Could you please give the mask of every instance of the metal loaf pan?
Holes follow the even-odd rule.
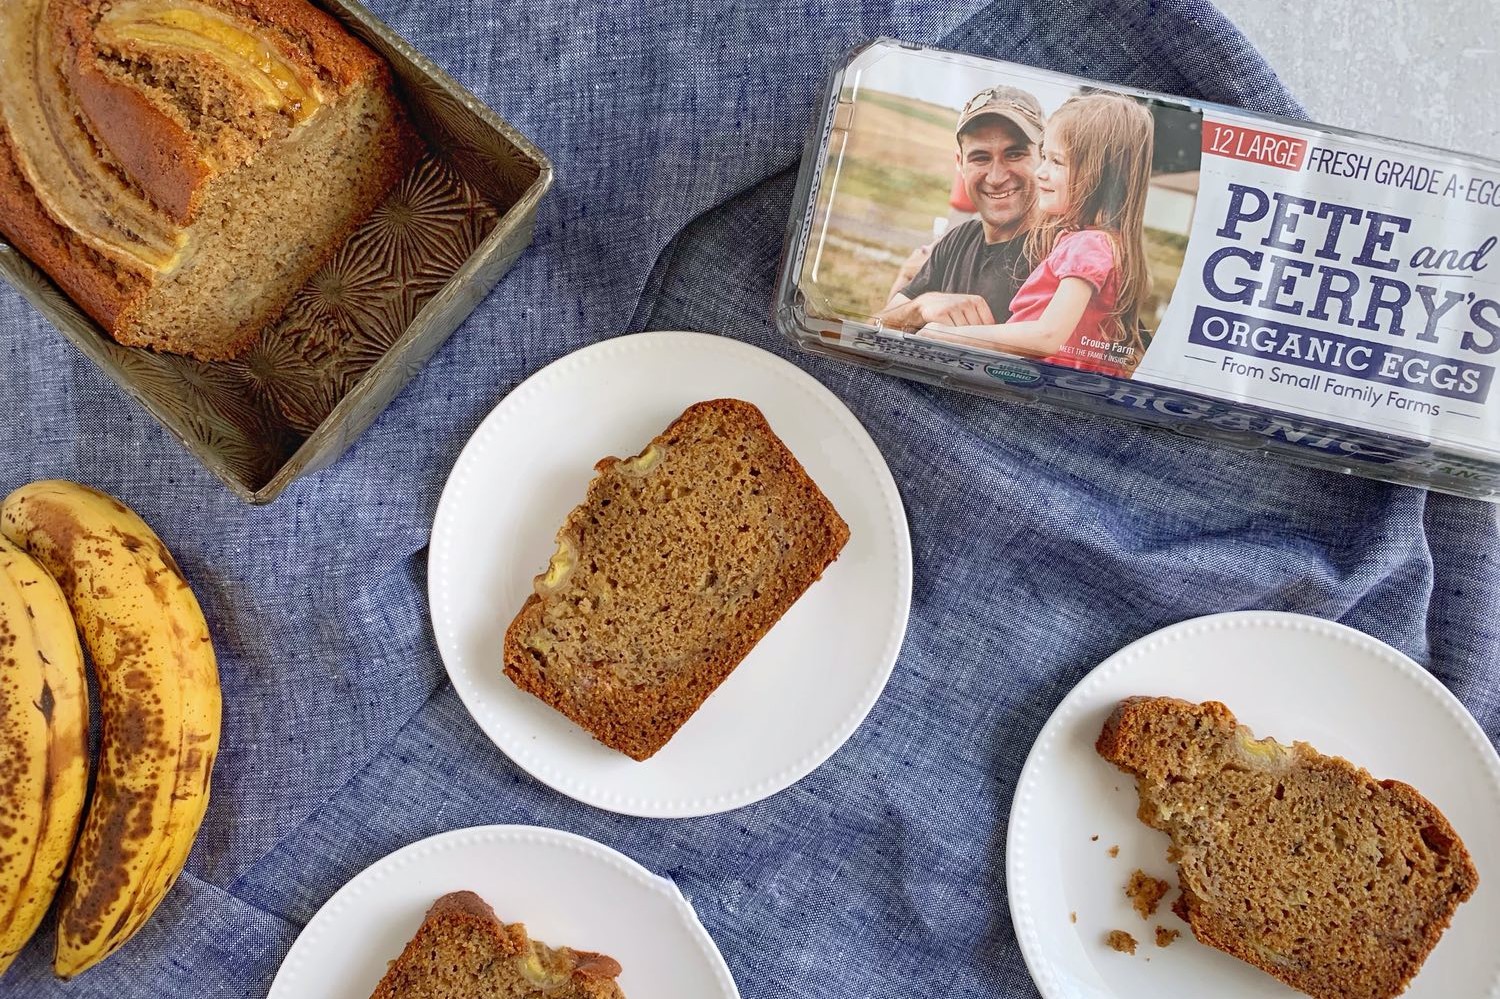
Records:
[[[538,203],[552,183],[552,165],[535,145],[353,0],[313,0],[392,65],[401,100],[431,153],[427,154],[292,301],[282,318],[243,358],[213,363],[118,345],[22,254],[0,241],[0,274],[240,497],[253,504],[269,503],[300,475],[332,465],[484,298],[531,240]]]

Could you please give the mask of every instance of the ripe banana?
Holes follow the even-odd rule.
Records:
[[[4,973],[41,922],[63,877],[84,807],[88,776],[88,704],[83,655],[72,615],[58,585],[36,561],[0,536],[0,976]]]
[[[114,498],[71,482],[43,481],[19,488],[0,505],[0,532],[34,556],[61,584],[99,679],[102,723],[100,757],[93,796],[62,892],[54,970],[63,979],[79,974],[119,948],[140,928],[166,894],[183,867],[208,805],[211,771],[218,747],[221,717],[220,689],[211,638],[197,601],[165,546],[141,519]]]

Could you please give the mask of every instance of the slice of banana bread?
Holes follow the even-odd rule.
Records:
[[[1194,704],[1173,698],[1140,697],[1124,700],[1109,717],[1095,747],[1102,757],[1137,777],[1140,820],[1170,835],[1169,858],[1178,864],[1181,895],[1173,907],[1199,940],[1243,960],[1317,999],[1388,999],[1402,992],[1446,929],[1456,908],[1473,894],[1479,877],[1460,839],[1444,816],[1412,787],[1393,780],[1378,781],[1341,758],[1321,755],[1305,742],[1286,747],[1270,739],[1257,740],[1220,702]]]
[[[440,897],[430,909],[420,929],[389,968],[371,999],[625,999],[615,980],[622,970],[618,962],[608,956],[561,947],[555,949],[529,938],[522,923],[501,923],[490,906],[472,891],[458,891]]]
[[[633,459],[602,459],[583,503],[571,512],[557,536],[557,552],[506,632],[503,670],[517,686],[541,698],[611,747],[641,761],[657,752],[837,556],[850,536],[847,525],[753,404],[724,398],[693,405]]]

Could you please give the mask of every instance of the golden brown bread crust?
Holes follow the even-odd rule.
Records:
[[[1139,781],[1141,821],[1170,834],[1182,892],[1172,908],[1202,942],[1230,954],[1319,999],[1388,999],[1402,992],[1440,939],[1458,906],[1473,894],[1479,879],[1471,858],[1447,818],[1415,789],[1397,780],[1377,780],[1342,758],[1322,755],[1303,742],[1287,748],[1268,740],[1255,740],[1222,702],[1195,704],[1173,698],[1131,697],[1117,705],[1102,728],[1095,750]],[[1204,846],[1229,844],[1243,828],[1241,843],[1276,844],[1265,852],[1276,864],[1254,869],[1259,884],[1253,894],[1231,888],[1249,850],[1231,858],[1228,850],[1217,849],[1212,876],[1202,874]],[[1357,810],[1378,808],[1377,821],[1363,826]],[[1286,880],[1298,882],[1297,901],[1284,901]],[[1272,918],[1261,923],[1245,914],[1264,908]],[[1310,782],[1322,794],[1303,795],[1298,781]],[[1302,926],[1316,912],[1333,922]],[[1244,773],[1269,775],[1260,789]],[[1396,909],[1404,924],[1392,917],[1391,898],[1406,900]],[[1230,771],[1237,775],[1233,783],[1217,782]],[[1342,894],[1328,893],[1329,879]],[[1397,870],[1406,872],[1403,880],[1393,883]],[[1234,807],[1216,811],[1230,799]]]
[[[431,919],[455,912],[462,913],[482,919],[498,920],[493,908],[476,893],[468,890],[461,890],[446,894],[438,898],[429,909],[425,919]]]
[[[648,445],[643,454],[657,448],[669,454],[698,421],[718,420],[754,436],[763,449],[764,481],[784,505],[799,511],[813,526],[797,539],[801,547],[782,558],[774,593],[756,594],[765,598],[735,619],[734,629],[718,632],[705,657],[650,682],[627,682],[624,663],[601,662],[566,665],[584,674],[559,680],[536,649],[528,647],[527,638],[544,627],[544,600],[533,592],[507,629],[504,644],[504,672],[519,687],[546,702],[592,734],[597,740],[639,761],[657,753],[835,559],[849,538],[848,526],[753,404],[724,398],[691,406]],[[585,502],[573,511],[559,536],[578,534],[597,503],[608,503],[601,489],[622,461],[610,457],[599,462]],[[717,525],[706,520],[688,527],[697,537],[683,537],[682,544],[699,548],[714,545],[713,531],[734,525],[731,512]],[[693,594],[660,593],[665,604],[694,599]],[[601,563],[612,556],[602,551],[597,557]]]
[[[51,10],[56,36],[66,40],[60,58],[62,72],[76,100],[80,114],[115,161],[157,207],[181,225],[190,221],[196,209],[199,193],[210,172],[185,129],[152,104],[140,91],[108,77],[97,66],[90,11],[82,5],[56,4]]]
[[[122,313],[146,294],[146,280],[141,273],[116,266],[52,220],[33,193],[14,160],[4,125],[0,122],[0,234],[31,261],[46,272],[75,303],[107,330],[115,329]]]
[[[505,924],[498,917],[491,906],[473,891],[461,890],[442,895],[429,909],[426,919],[433,920],[456,914],[491,923],[507,931],[506,939],[514,945],[518,940],[517,953],[526,945],[528,939],[524,931],[524,923]],[[613,979],[623,971],[618,961],[608,955],[559,947],[573,958],[573,974],[580,978]]]

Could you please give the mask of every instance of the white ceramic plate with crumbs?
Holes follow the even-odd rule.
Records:
[[[725,337],[683,332],[654,332],[619,337],[584,348],[542,369],[508,395],[480,425],[455,464],[435,515],[429,563],[429,595],[437,643],[457,692],[480,727],[517,765],[560,792],[603,809],[645,817],[689,817],[722,812],[763,799],[804,777],[837,750],[857,728],[881,693],[899,652],[910,608],[912,559],[903,506],[889,468],[868,434],[838,398],[799,368],[765,351]],[[605,747],[564,716],[514,685],[503,673],[503,635],[554,552],[554,536],[569,512],[583,499],[599,458],[635,455],[692,403],[726,396],[754,403],[849,525],[850,539],[839,556],[665,746],[643,763]]]
[[[1470,852],[1481,879],[1475,894],[1464,904],[1402,999],[1481,999],[1500,996],[1500,949],[1495,946],[1495,927],[1500,925],[1500,759],[1476,721],[1445,688],[1418,664],[1382,642],[1344,626],[1311,617],[1275,612],[1239,612],[1190,620],[1142,638],[1099,665],[1067,696],[1044,726],[1024,767],[1011,811],[1007,847],[1007,877],[1012,920],[1029,969],[1045,999],[1158,999],[1163,996],[1212,996],[1216,999],[1284,999],[1301,995],[1248,965],[1199,943],[1169,909],[1177,895],[1175,867],[1166,861],[1167,836],[1138,822],[1135,780],[1097,756],[1093,746],[1107,717],[1120,700],[1131,695],[1169,695],[1196,702],[1220,700],[1259,737],[1309,742],[1322,753],[1343,756],[1380,779],[1394,778],[1415,786],[1449,818]],[[1143,922],[1122,890],[1137,867],[1173,886],[1155,917]],[[1140,942],[1134,957],[1108,948],[1105,936],[1114,929],[1127,931]],[[1182,936],[1163,950],[1153,940],[1156,925],[1180,931]]]
[[[608,954],[623,966],[617,981],[625,995],[672,999],[738,999],[739,994],[722,956],[672,881],[653,875],[631,859],[590,839],[557,830],[526,826],[481,826],[439,834],[398,850],[368,867],[331,897],[298,936],[273,982],[268,999],[368,999],[393,961],[420,926],[435,899],[451,891],[473,890],[491,906],[502,921],[524,923],[529,936],[546,944]]]

